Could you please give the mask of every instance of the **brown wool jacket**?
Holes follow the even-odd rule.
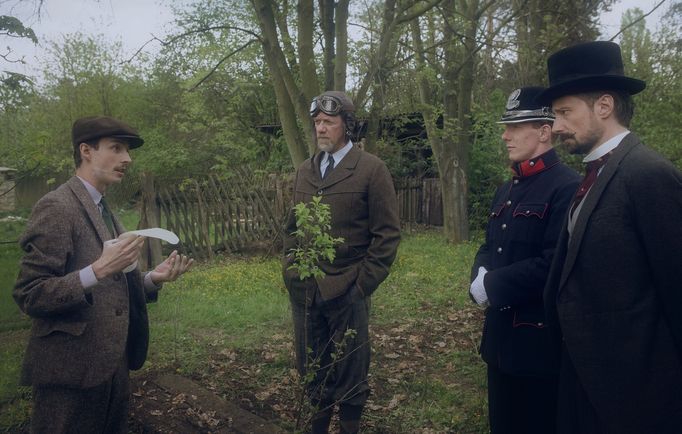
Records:
[[[111,377],[126,353],[130,369],[139,369],[145,361],[148,342],[148,327],[146,302],[156,300],[157,292],[145,293],[142,278],[138,269],[126,274],[119,272],[102,280],[93,287],[85,289],[80,282],[79,271],[94,262],[101,255],[103,242],[111,237],[98,209],[80,180],[73,176],[69,181],[46,195],[35,205],[26,230],[19,242],[25,253],[13,294],[20,309],[32,318],[32,328],[23,366],[21,382],[25,385],[43,386],[52,385],[80,388],[94,387]],[[118,234],[125,231],[116,218],[112,216]]]
[[[400,226],[396,195],[390,174],[381,159],[354,146],[337,166],[323,181],[320,172],[320,160],[325,153],[320,152],[303,162],[297,172],[294,187],[293,203],[310,202],[314,196],[319,195],[323,198],[322,202],[330,205],[332,220],[331,236],[344,238],[344,242],[336,247],[336,259],[331,263],[322,261],[319,265],[326,275],[316,281],[322,298],[328,301],[345,294],[355,283],[365,296],[371,295],[388,275],[390,267],[395,258],[400,239]],[[291,210],[284,231],[283,277],[293,301],[310,303],[315,287],[313,280],[301,281],[295,271],[288,269],[293,260],[290,252],[296,245],[296,239],[292,234],[296,229],[295,214]]]

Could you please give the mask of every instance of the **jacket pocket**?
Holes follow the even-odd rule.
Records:
[[[521,216],[528,217],[535,217],[543,219],[545,215],[548,208],[548,203],[519,203],[513,212],[513,217],[517,217]]]
[[[540,311],[529,311],[531,312],[516,311],[513,318],[512,325],[513,328],[526,327],[532,327],[540,329],[547,327],[544,316],[544,312]]]
[[[81,336],[84,332],[87,326],[87,322],[77,321],[61,321],[39,320],[35,320],[32,334],[36,337],[45,337],[55,333],[64,333],[75,336]]]

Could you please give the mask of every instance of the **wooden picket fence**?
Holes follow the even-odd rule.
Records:
[[[181,250],[197,258],[212,258],[217,251],[238,252],[257,244],[275,252],[281,242],[281,231],[291,198],[291,177],[273,176],[256,176],[246,167],[238,171],[236,175],[227,179],[212,176],[184,181],[178,185],[154,185],[153,179],[143,177],[141,182],[142,198],[141,227],[164,227],[176,233],[182,242]],[[405,225],[417,224],[432,226],[442,225],[442,209],[439,179],[404,178],[395,181],[401,221]],[[162,258],[160,243],[151,240],[145,260],[147,265],[159,262]]]
[[[395,186],[398,202],[401,223],[409,225],[416,224],[430,226],[442,226],[443,222],[442,197],[439,178],[402,178],[395,181]]]
[[[201,179],[186,180],[179,185],[163,186],[144,184],[141,226],[149,227],[158,226],[166,228],[176,233],[182,242],[181,249],[196,258],[212,258],[217,251],[236,252],[256,243],[276,243],[280,233],[288,199],[285,195],[284,179],[273,177],[257,177],[247,169],[237,170],[237,175],[224,180],[212,175]],[[150,253],[150,262],[158,262],[161,253]]]

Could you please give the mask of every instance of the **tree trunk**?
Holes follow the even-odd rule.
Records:
[[[315,56],[313,46],[314,14],[314,9],[313,0],[299,0],[297,9],[298,17],[298,48],[301,83],[301,88],[306,100],[309,101],[320,93],[320,89],[316,67]]]
[[[311,156],[315,152],[312,124],[309,120],[309,104],[301,90],[297,85],[279,44],[272,5],[268,0],[252,0],[261,31],[261,42],[265,56],[274,84],[280,118],[287,143],[295,168],[306,158],[300,158],[301,152],[300,147],[307,148],[307,154]],[[297,116],[301,119],[300,130],[296,121]]]
[[[333,90],[334,84],[334,65],[335,53],[334,38],[335,34],[334,17],[334,0],[319,0],[321,27],[324,40],[324,72],[325,76],[324,87],[325,90]]]
[[[334,90],[345,91],[346,85],[346,73],[348,49],[348,33],[347,29],[349,0],[338,0],[336,7],[335,19],[336,41],[336,54],[334,62]]]

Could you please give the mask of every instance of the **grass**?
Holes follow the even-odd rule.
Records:
[[[12,289],[17,276],[17,264],[21,254],[21,250],[16,242],[24,229],[27,211],[22,211],[15,214],[6,213],[0,213],[0,319],[0,332],[20,329],[28,327],[28,322],[23,316],[17,308],[12,297]]]
[[[483,317],[470,303],[467,292],[469,269],[478,244],[469,242],[454,247],[444,242],[437,231],[424,231],[405,234],[392,272],[373,297],[371,326],[373,353],[370,382],[373,390],[365,416],[365,432],[420,432],[487,433],[485,391],[485,368],[476,351]],[[164,286],[158,303],[150,304],[151,340],[148,362],[139,375],[172,371],[188,376],[226,398],[234,399],[255,411],[279,417],[285,429],[293,427],[296,383],[291,340],[291,316],[278,258],[223,258],[197,266],[180,280]],[[26,424],[29,393],[16,387],[16,378],[26,336],[26,329],[0,333],[3,341],[0,379],[13,378],[0,382],[0,431]],[[0,320],[0,328],[7,322],[4,314]],[[133,228],[137,223],[126,222],[126,227]]]

